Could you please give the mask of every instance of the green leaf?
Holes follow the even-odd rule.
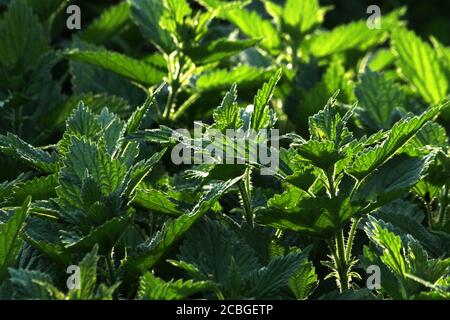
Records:
[[[234,9],[230,8],[226,14],[227,19],[237,26],[241,32],[250,37],[254,39],[262,39],[261,45],[275,55],[279,50],[281,40],[275,28],[269,21],[262,18],[257,12],[253,11],[249,12],[244,9]]]
[[[366,69],[355,89],[355,94],[359,101],[361,108],[358,113],[358,117],[364,125],[374,132],[382,129],[386,130],[392,127],[394,120],[395,112],[405,108],[406,104],[406,96],[399,86],[392,80],[387,78],[386,74],[380,74]]]
[[[320,10],[319,3],[317,0],[287,0],[283,10],[283,16],[282,14],[283,22],[289,27],[288,31],[295,35],[301,35],[307,32],[317,24],[321,23],[323,19],[323,10]]]
[[[369,216],[369,221],[366,225],[364,229],[369,238],[382,248],[383,252],[381,259],[395,274],[404,279],[407,269],[406,262],[402,254],[402,243],[401,238],[390,231],[374,218]]]
[[[134,21],[139,27],[144,36],[155,44],[159,50],[165,53],[171,53],[175,47],[173,40],[169,32],[161,28],[160,22],[165,11],[164,1],[158,0],[131,0],[131,14]]]
[[[141,161],[137,163],[131,168],[131,172],[129,178],[129,182],[125,194],[127,197],[133,194],[135,190],[143,180],[151,171],[157,164],[165,154],[167,149],[163,149],[162,151],[154,153],[149,159]]]
[[[314,167],[306,163],[302,157],[297,154],[295,150],[291,148],[287,152],[284,148],[280,150],[280,163],[284,163],[288,167],[284,169],[282,164],[281,169],[286,175],[285,180],[291,184],[303,190],[308,191],[313,184],[317,177],[314,171]]]
[[[376,265],[380,267],[380,271],[382,275],[380,284],[381,286],[380,291],[385,295],[397,300],[403,299],[402,289],[399,285],[399,281],[397,277],[381,260],[381,256],[382,252],[378,250],[375,245],[371,244],[370,248],[364,244],[363,249],[363,256],[360,256],[359,260],[362,266],[367,269],[370,265]]]
[[[323,196],[314,198],[309,198],[305,192],[295,187],[291,187],[280,195],[276,195],[268,201],[268,209],[263,212],[257,217],[257,221],[265,225],[280,229],[306,233],[314,236],[325,237],[331,236],[353,216],[358,213],[361,207],[352,205],[349,199],[343,199],[338,197],[332,198]]]
[[[347,169],[347,173],[353,176],[359,180],[361,180],[388,160],[400,150],[402,146],[406,144],[426,123],[438,115],[443,106],[441,105],[430,108],[419,116],[407,117],[396,123],[388,133],[387,138],[381,143],[373,147],[364,149],[363,151],[357,154],[351,166]]]
[[[447,96],[449,84],[436,53],[429,44],[423,41],[411,31],[404,29],[400,29],[393,32],[392,39],[392,46],[397,58],[396,62],[405,78],[409,81],[426,102],[434,104],[439,102]]]
[[[201,92],[216,90],[228,90],[235,82],[240,88],[245,87],[253,87],[255,83],[259,83],[267,79],[267,73],[264,69],[250,66],[244,64],[236,67],[231,70],[222,69],[216,70],[202,74],[197,80],[196,85],[198,90]]]
[[[36,270],[14,269],[11,268],[9,271],[11,276],[11,282],[13,289],[13,299],[24,300],[40,299],[41,300],[49,300],[52,298],[50,294],[47,289],[36,282],[45,283],[43,282],[49,283],[52,281],[49,275],[45,273]]]
[[[316,140],[309,140],[309,141],[297,147],[296,150],[301,157],[311,164],[324,170],[327,170],[340,160],[344,158],[343,154],[336,150],[334,142],[328,141],[321,142]]]
[[[355,192],[354,196],[352,200],[365,202],[367,201],[372,202],[370,209],[383,205],[393,200],[408,191],[419,181],[424,178],[428,167],[434,156],[433,155],[422,158],[414,158],[404,155],[399,155],[388,161],[364,179],[364,181]]]
[[[448,139],[447,134],[445,128],[437,123],[433,122],[429,122],[409,141],[407,146],[404,147],[407,149],[416,149],[434,147],[444,147],[448,146]]]
[[[98,249],[96,245],[92,250],[92,251],[87,254],[79,264],[80,270],[80,289],[76,289],[69,291],[69,295],[70,295],[72,299],[89,299],[92,295],[94,291],[97,279],[97,265],[99,260],[99,256],[97,255]]]
[[[163,0],[165,12],[164,10],[163,18],[160,22],[161,26],[170,32],[177,33],[177,27],[185,23],[185,17],[191,15],[192,11],[189,5],[188,1],[184,0]]]
[[[2,44],[0,48],[0,66],[12,69],[25,70],[36,64],[40,56],[49,49],[49,36],[45,31],[38,18],[23,0],[14,0],[9,7],[9,10],[5,13],[0,21],[0,43]]]
[[[139,287],[137,297],[144,300],[180,300],[185,299],[199,292],[211,289],[211,283],[204,281],[195,282],[191,280],[185,281],[180,279],[176,281],[170,280],[172,281],[167,282],[162,279],[155,276],[151,273],[147,271],[141,278],[139,282]]]
[[[212,41],[208,43],[186,49],[185,52],[192,60],[196,65],[203,65],[223,60],[224,59],[235,55],[248,48],[252,47],[260,41],[256,39],[237,40],[231,41],[225,38],[219,38],[219,39]]]
[[[71,256],[63,252],[63,246],[60,241],[59,225],[49,219],[34,217],[32,216],[28,218],[23,234],[24,239],[34,248],[50,259],[51,261],[56,262],[58,266],[65,267],[71,263]]]
[[[450,277],[450,258],[444,259],[439,258],[437,259],[430,259],[428,254],[418,241],[416,241],[413,237],[409,236],[407,248],[408,248],[408,252],[407,259],[409,266],[409,271],[408,273],[413,275],[433,284],[440,280],[443,277]]]
[[[68,299],[75,300],[103,299],[112,299],[112,294],[115,290],[119,284],[114,284],[110,287],[106,288],[103,284],[97,287],[97,265],[100,257],[98,255],[98,246],[94,244],[94,246],[90,252],[86,254],[82,261],[79,263],[80,287],[79,289],[70,289],[67,295]],[[101,295],[98,293],[102,293]]]
[[[216,108],[213,114],[214,122],[215,122],[214,127],[222,131],[223,132],[227,129],[234,129],[239,127],[239,108],[236,102],[237,98],[237,88],[236,84],[233,84],[230,89],[225,95],[220,106]]]
[[[302,300],[307,299],[314,291],[317,287],[319,282],[315,269],[312,263],[306,260],[304,260],[300,265],[298,269],[291,277],[288,282],[289,287],[294,294],[297,300]]]
[[[242,292],[233,292],[231,282],[231,270],[232,265],[243,275],[248,275],[256,269],[260,267],[260,265],[253,250],[234,232],[226,228],[218,222],[207,220],[195,226],[190,232],[180,248],[180,253],[178,257],[183,263],[192,265],[203,275],[196,280],[207,279],[221,285],[228,298],[237,298],[231,294],[242,294]]]
[[[254,109],[253,110],[251,122],[251,128],[257,131],[268,127],[274,123],[274,115],[269,106],[269,103],[274,93],[275,88],[277,84],[281,77],[281,69],[276,72],[276,74],[271,77],[269,81],[263,85],[263,87],[259,90],[254,98],[253,105]]]
[[[116,96],[124,99],[133,105],[140,105],[145,98],[145,92],[138,86],[122,76],[114,72],[101,67],[90,64],[75,61],[71,60],[69,63],[71,76],[72,89],[76,95],[83,95],[90,91],[94,94],[106,94]],[[93,51],[98,50],[103,51],[104,49],[87,42],[81,40],[75,37],[70,48],[85,51]],[[150,61],[149,64],[160,69],[165,73],[165,67]]]
[[[193,208],[191,213],[185,214],[164,224],[163,229],[156,234],[151,240],[139,246],[136,251],[132,254],[123,262],[122,267],[127,277],[132,277],[147,270],[152,268],[185,234],[192,226],[197,221],[214,205],[216,201],[236,183],[241,177],[229,181],[216,183],[212,187],[202,198],[198,204]]]
[[[46,27],[51,29],[54,18],[56,18],[57,14],[61,12],[68,4],[68,0],[25,0],[29,7],[32,8],[34,13],[39,17],[42,22],[46,21]]]
[[[131,4],[127,1],[123,1],[118,4],[110,7],[101,14],[98,18],[79,34],[80,38],[86,41],[91,42],[98,44],[103,43],[108,41],[123,30],[127,23],[129,19],[130,14],[130,10]]]
[[[81,140],[77,138],[73,137],[71,146],[64,162],[64,166],[60,172],[59,178],[62,189],[58,191],[58,195],[62,195],[67,190],[63,190],[65,186],[72,187],[75,183],[77,188],[81,188],[81,183],[86,175],[86,170],[100,185],[101,191],[105,196],[118,190],[122,190],[126,174],[126,168],[124,164],[121,164],[119,160],[113,158],[108,154],[99,148],[99,146],[93,143]]]
[[[415,239],[426,249],[435,256],[444,256],[448,254],[447,249],[450,244],[450,236],[443,233],[435,232],[430,232],[427,228],[422,225],[423,214],[421,211],[422,217],[419,221],[411,214],[408,214],[408,210],[404,210],[406,204],[400,203],[404,206],[396,206],[390,205],[379,208],[376,212],[372,214],[376,219],[381,220],[392,225],[396,234],[406,237],[407,235],[411,235]]]
[[[106,151],[111,155],[115,154],[121,146],[123,138],[126,128],[126,124],[115,115],[109,112],[107,108],[103,108],[99,115],[94,114],[81,102],[78,107],[66,121],[66,129],[62,140],[59,141],[58,146],[59,153],[66,154],[69,148],[72,143],[72,139],[76,137],[78,140],[89,139],[90,141],[98,143],[101,147],[105,147]]]
[[[3,199],[0,201],[0,205],[7,201],[14,187],[19,184],[27,181],[28,177],[29,177],[28,174],[24,174],[22,173],[13,180],[9,181],[5,181],[1,183],[0,184],[0,199]]]
[[[155,96],[159,93],[162,88],[162,86],[160,86],[151,94],[147,96],[147,98],[143,105],[137,108],[129,118],[127,124],[127,134],[129,135],[135,133],[140,127],[143,121],[152,106],[153,107],[155,104]]]
[[[40,149],[36,148],[22,140],[18,136],[8,133],[7,136],[0,135],[0,146],[0,151],[18,158],[31,166],[43,172],[48,173],[52,173],[56,171],[58,167],[57,156],[53,153],[51,154],[47,152]],[[7,147],[3,148],[1,145],[2,143]]]
[[[6,205],[20,205],[25,201],[28,196],[31,196],[34,201],[39,200],[46,200],[55,196],[56,196],[55,189],[57,185],[58,179],[57,174],[47,176],[43,177],[37,177],[33,179],[17,185],[12,189],[7,201]]]
[[[394,64],[394,60],[395,60],[394,56],[390,49],[391,48],[380,48],[382,49],[378,49],[375,53],[369,53],[368,57],[369,59],[368,63],[367,65],[369,69],[375,72],[381,72],[381,71],[386,69]]]
[[[104,254],[109,252],[115,245],[127,228],[131,223],[132,214],[127,214],[127,215],[114,218],[94,229],[88,234],[78,239],[64,240],[66,252],[75,253],[84,252],[91,249],[93,246],[98,245],[100,252]]]
[[[310,53],[317,57],[323,57],[342,52],[347,50],[354,49],[362,51],[385,41],[387,37],[387,31],[400,25],[399,18],[404,13],[405,9],[401,9],[384,16],[381,20],[382,25],[381,29],[369,29],[365,20],[353,22],[335,27],[334,30],[322,32],[312,36],[304,45]]]
[[[76,49],[65,52],[66,57],[72,60],[92,64],[112,71],[130,80],[146,86],[151,86],[161,82],[165,74],[159,69],[145,62],[137,60],[116,52],[104,50],[91,51],[87,50],[80,50]]]
[[[340,92],[340,101],[349,103],[355,101],[352,93],[353,89],[353,84],[350,79],[350,75],[346,71],[342,62],[340,59],[333,59],[326,70],[319,82],[315,81],[311,82],[311,78],[316,76],[305,72],[303,76],[305,78],[303,81],[312,83],[306,88],[298,87],[290,94],[286,107],[289,117],[299,130],[304,130],[308,125],[308,118],[321,110],[322,106],[332,103],[336,100],[337,93]],[[310,73],[315,73],[315,70]]]
[[[346,126],[348,120],[352,114],[350,110],[342,119],[336,108],[337,94],[336,92],[328,101],[324,109],[320,111],[316,114],[309,118],[309,131],[311,140],[326,141],[332,141],[337,149],[342,143],[349,142],[350,134]]]
[[[127,101],[119,97],[106,94],[99,94],[88,93],[84,94],[71,96],[56,112],[56,110],[45,117],[45,121],[46,125],[52,128],[57,128],[63,125],[76,108],[79,106],[80,102],[87,106],[94,112],[99,113],[103,108],[107,107],[112,112],[123,115],[129,111],[130,107]]]
[[[167,214],[173,216],[180,216],[186,213],[185,210],[181,209],[177,203],[176,204],[175,198],[171,198],[171,192],[165,192],[155,189],[144,189],[138,188],[133,199],[133,203],[143,208],[150,210]]]
[[[0,284],[4,279],[7,274],[8,269],[15,260],[17,255],[19,252],[22,243],[19,236],[26,218],[27,217],[31,202],[31,197],[28,197],[20,208],[10,217],[6,223],[0,223]]]
[[[294,273],[298,270],[300,264],[305,260],[309,250],[305,250],[307,251],[291,253],[285,256],[279,256],[272,259],[266,267],[261,268],[251,275],[250,280],[250,288],[248,295],[257,299],[269,298],[276,294],[278,290],[288,285],[289,280]]]

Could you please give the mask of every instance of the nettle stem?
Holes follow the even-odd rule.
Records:
[[[185,63],[184,56],[180,53],[177,54],[178,63],[176,63],[175,71],[173,68],[169,68],[169,92],[168,97],[163,114],[163,119],[169,120],[171,115],[172,111],[175,110],[175,105],[178,94],[181,87],[183,71]],[[169,66],[171,65],[169,62]]]
[[[170,84],[169,88],[169,92],[168,97],[163,115],[164,120],[168,120],[174,107],[180,86],[177,80],[175,80]]]
[[[239,182],[238,186],[243,203],[244,215],[245,219],[250,226],[254,226],[254,218],[251,201],[251,168],[246,168],[245,173],[244,180]]]
[[[339,229],[334,236],[334,241],[329,241],[330,248],[333,258],[335,275],[341,292],[348,290],[351,286],[351,277],[352,259],[351,252],[358,224],[359,224],[360,218],[358,218],[353,220],[349,233],[347,242],[345,241],[344,228]],[[335,168],[334,166],[327,170],[325,172],[328,182],[328,189],[330,198],[333,198],[337,196],[337,188],[335,178]]]
[[[361,219],[360,217],[352,220],[352,224],[351,227],[347,241],[346,246],[346,260],[349,261],[350,261],[351,257],[351,252],[353,245],[354,240],[356,233],[357,228]]]
[[[344,233],[342,229],[335,235],[336,257],[335,265],[338,275],[338,279],[341,292],[349,289],[348,265],[346,257],[345,241],[344,237]]]
[[[447,208],[449,204],[449,190],[447,185],[446,184],[441,192],[441,195],[439,199],[439,207],[438,222],[438,226],[443,227],[444,227],[447,221]]]

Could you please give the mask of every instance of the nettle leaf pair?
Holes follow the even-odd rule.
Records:
[[[51,216],[61,224],[61,239],[66,251],[76,251],[90,248],[98,242],[101,251],[112,247],[128,225],[132,214],[126,203],[136,187],[163,155],[164,151],[146,160],[136,162],[140,149],[137,143],[123,141],[128,125],[106,109],[96,116],[81,104],[68,120],[66,130],[62,139],[54,148],[55,152],[51,153],[32,147],[13,135],[0,137],[5,146],[2,151],[29,164],[42,174],[49,174],[22,183],[18,183],[13,187],[10,196],[5,199],[5,205],[17,205],[25,193],[31,195],[35,201],[32,212]],[[57,251],[57,246],[53,249]]]
[[[340,26],[332,30],[320,32],[316,32],[323,21],[326,13],[330,8],[320,6],[317,0],[308,1],[304,0],[287,0],[283,6],[271,1],[264,1],[264,9],[270,15],[271,19],[265,19],[256,11],[242,9],[251,1],[243,1],[225,2],[201,0],[199,2],[210,10],[218,12],[219,17],[225,18],[238,27],[241,32],[252,39],[263,39],[260,44],[260,48],[280,62],[286,59],[287,63],[298,63],[299,51],[319,57],[324,57],[351,49],[364,50],[384,41],[387,36],[387,31],[399,24],[399,18],[404,14],[404,9],[390,13],[383,20],[383,25],[381,29],[370,30],[363,20]]]
[[[225,95],[221,103],[213,113],[214,124],[210,125],[202,125],[199,137],[194,131],[194,139],[190,135],[189,130],[175,131],[164,125],[157,129],[151,129],[136,133],[133,137],[139,140],[173,146],[172,153],[172,158],[183,158],[183,164],[198,164],[186,173],[192,178],[196,178],[206,183],[217,180],[226,181],[240,177],[244,178],[239,184],[240,193],[245,219],[250,224],[254,224],[254,214],[252,206],[252,193],[251,174],[254,169],[264,170],[272,175],[277,174],[277,168],[279,160],[278,151],[275,145],[271,145],[272,142],[279,143],[278,136],[272,136],[271,130],[276,122],[276,114],[269,104],[281,75],[280,69],[258,91],[254,98],[253,104],[243,108],[237,103],[237,88],[235,83]],[[260,146],[264,145],[265,149],[261,153]],[[228,134],[232,130],[232,137]]]
[[[81,104],[68,120],[65,133],[61,141],[55,146],[51,147],[55,152],[50,153],[27,144],[14,135],[0,136],[3,145],[2,150],[9,156],[15,157],[33,167],[38,176],[31,180],[19,181],[13,185],[3,204],[9,206],[15,206],[21,203],[23,197],[32,196],[34,201],[27,211],[33,215],[27,221],[23,236],[31,246],[62,266],[69,264],[75,258],[74,254],[90,251],[95,245],[102,254],[110,251],[131,223],[134,212],[127,204],[136,187],[163,155],[164,151],[155,154],[147,160],[137,161],[140,146],[136,143],[123,141],[128,125],[106,109],[97,116]],[[19,233],[10,235],[12,240],[17,238]],[[20,209],[13,216],[20,215]],[[137,114],[131,120],[136,120]]]
[[[109,273],[108,281],[112,288],[98,287],[104,293],[99,295],[106,298],[118,287],[119,277],[128,284],[153,267],[183,236],[195,222],[199,219],[217,202],[218,198],[235,184],[241,177],[229,181],[210,183],[196,206],[189,212],[181,212],[176,219],[167,221],[160,231],[146,239],[133,219],[137,211],[129,205],[136,195],[137,187],[161,158],[166,150],[154,152],[152,156],[138,162],[140,148],[139,143],[126,139],[126,135],[135,132],[140,126],[141,122],[152,103],[151,99],[131,116],[127,124],[105,109],[97,116],[81,104],[67,120],[66,130],[60,142],[52,148],[56,150],[52,153],[31,146],[13,135],[0,136],[3,152],[28,164],[43,176],[30,180],[23,176],[10,183],[2,185],[2,192],[11,191],[2,204],[14,208],[27,196],[23,209],[14,210],[6,228],[13,230],[5,233],[7,243],[15,248],[2,260],[2,277],[6,276],[8,267],[12,265],[22,244],[19,235],[24,223],[26,211],[30,214],[22,235],[31,247],[61,268],[76,262],[79,255],[90,251],[94,247],[98,248],[91,254],[96,257],[97,250],[104,259]],[[52,292],[52,298],[88,298],[70,292],[66,296],[53,287],[51,277],[19,269],[10,271],[12,291],[19,290],[24,276],[38,286],[40,290]],[[118,265],[115,255],[123,260]],[[28,196],[35,197],[32,205]],[[89,298],[95,297],[93,292]]]
[[[411,140],[418,132],[439,114],[444,105],[433,106],[419,116],[410,115],[397,122],[389,131],[380,131],[370,136],[355,139],[346,126],[352,114],[353,108],[341,117],[335,105],[334,96],[324,109],[309,119],[310,140],[306,140],[296,135],[288,135],[293,141],[290,149],[281,151],[283,161],[289,166],[282,172],[286,189],[282,194],[276,195],[268,201],[268,208],[256,219],[261,223],[282,230],[300,232],[320,237],[330,242],[331,262],[326,263],[333,271],[332,275],[336,277],[341,290],[348,290],[352,277],[359,278],[358,274],[350,271],[357,261],[350,255],[357,226],[361,217],[401,196],[407,192],[426,176],[428,168],[437,153],[430,151],[417,155],[408,155],[406,151]],[[344,232],[350,220],[354,220],[347,239],[344,238]]]
[[[381,278],[379,283],[381,291],[396,299],[447,299],[450,297],[449,293],[450,273],[450,258],[430,258],[429,253],[424,249],[423,245],[410,234],[406,233],[398,232],[398,228],[391,224],[377,219],[370,216],[364,228],[369,238],[376,244],[376,248],[364,247],[364,254],[363,263],[383,266],[383,278]],[[402,221],[399,225],[406,225]],[[448,245],[448,237],[447,244],[442,243],[443,246]],[[407,214],[402,217],[407,219]]]
[[[195,280],[209,282],[215,298],[224,299],[264,299],[276,297],[281,293],[284,288],[289,287],[298,299],[305,299],[313,292],[317,285],[317,277],[312,266],[306,259],[311,247],[302,251],[293,249],[284,255],[273,255],[267,265],[263,267],[254,249],[247,244],[243,238],[220,222],[214,221],[208,219],[194,227],[180,248],[179,261],[169,260],[171,264],[183,269]]]
[[[290,169],[283,173],[286,181],[291,184],[287,192],[274,198],[268,205],[279,209],[301,208],[298,202],[305,201],[313,206],[314,202],[324,201],[324,204],[329,203],[329,207],[325,214],[310,211],[304,215],[288,214],[279,216],[288,220],[282,223],[288,228],[309,232],[316,235],[325,236],[342,227],[351,217],[359,212],[366,213],[394,199],[415,185],[424,175],[433,155],[413,158],[402,153],[402,149],[415,134],[430,120],[436,117],[442,106],[432,107],[421,115],[404,118],[393,126],[391,130],[380,132],[368,137],[363,137],[358,140],[354,138],[346,126],[352,112],[348,112],[344,117],[340,116],[335,105],[332,98],[323,111],[310,118],[310,141],[297,136],[293,137],[294,141],[290,149],[282,151],[283,156]],[[305,222],[298,221],[291,226],[287,223],[291,219],[301,217]],[[272,212],[263,219],[277,216]]]

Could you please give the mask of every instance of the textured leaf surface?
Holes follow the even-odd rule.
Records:
[[[149,300],[180,300],[185,299],[196,293],[210,289],[211,284],[205,281],[195,282],[191,280],[186,281],[180,280],[166,282],[162,279],[155,276],[152,273],[148,272],[141,277],[139,284],[138,295],[138,299]]]
[[[92,42],[97,44],[105,42],[109,40],[121,31],[128,21],[130,13],[130,3],[127,1],[123,1],[118,4],[107,9],[92,23],[81,33],[80,38],[86,41]]]
[[[427,103],[437,103],[446,97],[449,86],[448,81],[440,64],[436,53],[429,44],[423,41],[411,31],[405,29],[401,29],[394,32],[392,36],[392,42],[397,58],[396,62],[402,73],[411,83]]]
[[[19,236],[24,223],[27,216],[31,201],[31,198],[27,198],[20,209],[16,210],[16,212],[10,217],[6,223],[0,223],[0,282],[3,281],[8,269],[14,261],[20,249],[21,243]]]
[[[200,45],[186,50],[186,54],[191,58],[194,63],[201,65],[215,62],[235,55],[246,49],[252,47],[260,41],[258,39],[254,39],[240,40],[230,41],[224,38],[213,41],[204,45]]]
[[[439,113],[441,106],[430,107],[426,112],[425,111],[422,115],[404,119],[396,123],[388,133],[386,140],[372,148],[365,149],[365,150],[358,154],[352,165],[347,172],[354,176],[358,179],[362,179],[390,158],[422,128],[428,121],[433,119]]]
[[[73,50],[65,53],[65,56],[70,59],[95,65],[110,70],[138,83],[149,86],[157,84],[162,80],[164,73],[158,69],[142,61],[137,60],[116,52],[108,51],[104,50],[100,51],[87,51]]]

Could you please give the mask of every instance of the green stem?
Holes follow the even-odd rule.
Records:
[[[356,218],[354,219],[353,219],[348,239],[346,245],[346,251],[345,258],[346,256],[346,261],[350,261],[351,256],[351,252],[353,245],[354,238],[356,234],[357,227],[361,219],[362,218]]]
[[[427,215],[428,225],[429,229],[432,230],[433,226],[433,221],[432,208],[430,204],[430,203],[425,200],[424,202],[426,210]]]
[[[171,120],[175,121],[179,119],[179,117],[183,115],[188,108],[196,101],[197,101],[200,95],[198,94],[194,94],[188,98],[174,114],[171,118]]]
[[[175,59],[178,59],[178,67],[174,70],[170,70],[173,68],[169,68],[170,72],[169,77],[169,94],[168,98],[163,115],[164,120],[169,120],[171,113],[174,108],[175,103],[182,83],[183,71],[186,62],[182,52],[178,51],[176,54]]]
[[[325,171],[326,176],[328,181],[330,197],[331,198],[336,196],[336,190],[334,176],[334,166],[328,170]]]
[[[244,214],[246,220],[249,225],[254,226],[254,221],[253,212],[251,204],[251,186],[250,188],[251,183],[250,178],[251,180],[251,169],[247,168],[245,172],[244,180],[240,181],[238,185],[242,200],[243,200]]]
[[[444,227],[446,223],[446,219],[448,202],[449,202],[448,199],[449,191],[447,185],[445,185],[443,191],[442,190],[442,195],[439,200],[440,204],[438,218],[438,224],[440,227]]]
[[[345,247],[344,242],[345,242],[342,228],[335,236],[336,246],[336,267],[339,275],[340,291],[342,292],[349,289],[348,272],[348,268],[347,264]]]
[[[176,100],[178,94],[179,86],[177,82],[177,79],[175,79],[173,83],[170,85],[169,89],[169,93],[164,112],[163,117],[164,119],[168,120],[170,117],[171,112]]]

